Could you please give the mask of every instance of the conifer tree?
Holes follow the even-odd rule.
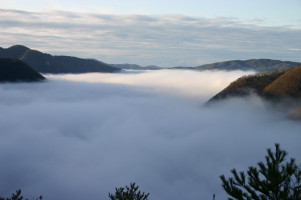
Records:
[[[268,154],[265,158],[265,162],[258,162],[258,168],[252,166],[248,168],[247,175],[243,172],[237,172],[236,169],[231,170],[233,177],[227,179],[224,175],[220,176],[224,190],[232,197],[228,200],[235,200],[233,199],[242,200],[301,200],[301,170],[293,158],[286,162],[286,158],[288,154],[286,151],[281,149],[279,144],[275,144],[276,149],[274,153],[271,149],[267,149]]]
[[[139,186],[136,186],[135,183],[130,183],[130,186],[126,186],[125,188],[121,187],[119,188],[115,188],[115,193],[114,195],[109,193],[109,198],[112,200],[147,200],[149,195],[149,193],[147,194],[138,190]]]
[[[0,200],[23,200],[23,196],[21,194],[21,190],[19,189],[17,190],[16,191],[16,192],[12,194],[10,198],[1,198],[0,196]],[[34,200],[42,200],[42,196],[39,197]],[[28,200],[27,197],[26,200]]]

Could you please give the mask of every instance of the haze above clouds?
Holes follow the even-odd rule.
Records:
[[[114,188],[135,182],[145,191],[151,193],[149,199],[195,200],[212,198],[212,194],[216,193],[218,200],[227,198],[220,185],[219,175],[224,174],[228,175],[231,169],[245,170],[247,166],[254,165],[259,161],[264,159],[266,148],[272,147],[277,141],[300,163],[301,158],[300,141],[300,123],[285,119],[285,113],[269,108],[259,97],[254,96],[244,99],[234,99],[209,107],[204,107],[203,103],[213,95],[239,76],[251,72],[202,72],[162,70],[158,71],[133,72],[114,74],[94,74],[46,76],[50,79],[46,82],[31,84],[0,84],[1,97],[0,102],[0,158],[1,162],[0,181],[0,194],[7,195],[22,187],[25,196],[33,197],[42,194],[45,199],[72,199],[77,200],[88,199],[92,200],[107,199],[108,192],[114,192]]]

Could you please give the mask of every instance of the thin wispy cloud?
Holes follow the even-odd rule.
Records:
[[[234,59],[265,58],[299,61],[298,51],[294,51],[290,49],[298,49],[301,45],[300,30],[287,27],[268,27],[245,24],[234,18],[198,18],[176,15],[153,16],[141,15],[126,15],[94,14],[56,11],[30,12],[2,9],[0,13],[0,27],[1,47],[7,47],[14,44],[21,44],[54,54],[62,54],[94,58],[110,63],[135,63],[143,65],[155,64],[166,67],[183,65],[192,66],[213,62]]]

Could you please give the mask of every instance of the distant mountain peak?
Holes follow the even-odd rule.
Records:
[[[0,53],[4,55],[0,57],[15,58],[20,59],[20,57],[21,57],[29,51],[31,50],[27,47],[22,45],[15,45],[10,47],[6,49],[1,50],[3,51]]]
[[[29,50],[31,49],[23,45],[21,45],[17,44],[19,45],[14,45],[6,49],[10,50],[14,49],[12,50],[18,50],[16,49],[21,50],[26,50],[24,51]]]

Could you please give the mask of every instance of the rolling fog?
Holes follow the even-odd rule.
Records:
[[[48,80],[41,83],[11,84],[0,84],[0,158],[1,162],[0,179],[0,195],[8,196],[17,189],[21,188],[25,196],[30,198],[42,195],[44,199],[104,200],[108,199],[108,192],[113,193],[116,187],[124,186],[136,181],[142,191],[150,193],[149,200],[189,200],[212,199],[212,195],[216,193],[216,200],[227,198],[221,187],[220,174],[230,175],[230,169],[244,170],[264,159],[266,148],[274,148],[274,143],[278,143],[289,152],[289,157],[297,158],[297,163],[301,163],[301,126],[300,122],[287,120],[284,113],[268,106],[266,102],[254,95],[244,99],[231,99],[206,107],[202,106],[209,98],[227,86],[230,82],[243,75],[253,73],[239,71],[231,72],[211,71],[199,72],[180,70],[162,70],[158,71],[130,71],[114,74],[47,75]]]

